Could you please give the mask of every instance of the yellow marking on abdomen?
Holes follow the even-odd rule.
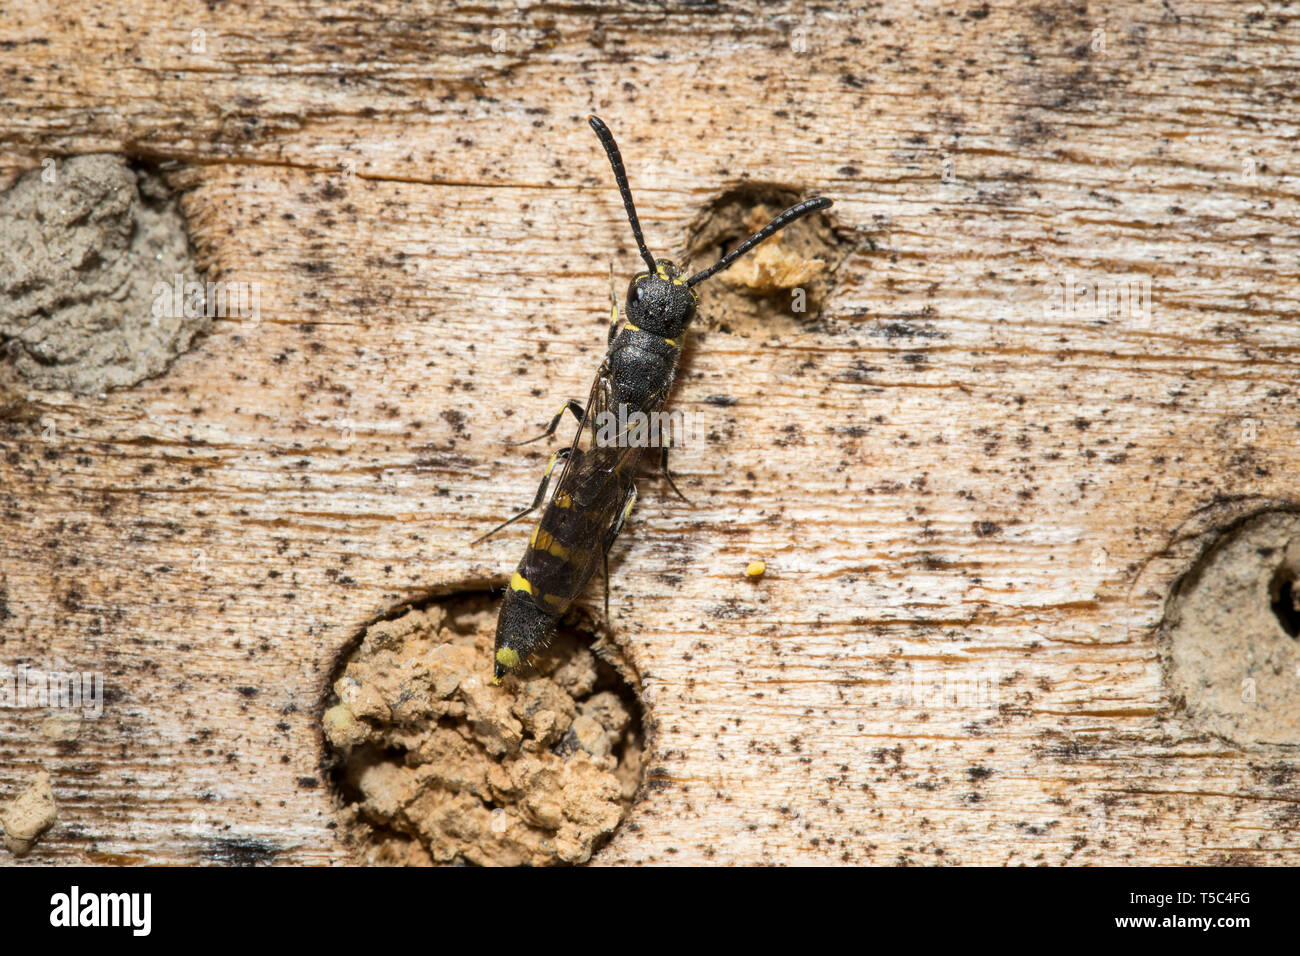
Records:
[[[533,585],[516,570],[509,585],[512,590],[522,591],[539,598],[546,604],[556,608],[562,608],[566,603],[564,598],[550,594],[539,594],[534,589]]]
[[[572,550],[562,544],[550,533],[545,531],[538,527],[534,532],[530,540],[530,546],[536,548],[562,560],[568,561]]]

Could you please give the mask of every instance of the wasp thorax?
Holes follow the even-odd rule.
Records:
[[[636,276],[629,285],[626,307],[628,321],[646,331],[668,338],[675,338],[683,332],[694,316],[696,295],[687,284],[687,275],[669,260],[659,259],[654,273],[642,273]]]

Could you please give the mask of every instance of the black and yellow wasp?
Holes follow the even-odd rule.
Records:
[[[564,462],[559,481],[508,587],[498,619],[495,642],[494,683],[548,644],[562,615],[585,588],[599,563],[604,564],[608,621],[608,554],[636,501],[635,472],[647,441],[629,441],[624,430],[612,436],[597,423],[632,421],[636,412],[643,420],[663,407],[675,374],[685,332],[696,311],[697,296],[692,287],[723,270],[763,240],[803,216],[831,206],[829,198],[810,199],[789,208],[710,267],[689,277],[668,259],[654,260],[647,248],[635,209],[621,156],[609,128],[596,116],[589,119],[609,158],[640,255],[649,268],[633,277],[626,298],[626,318],[620,327],[617,297],[613,295],[607,350],[585,404],[567,400],[535,442],[553,434],[568,411],[581,423],[572,445],[552,455],[532,505],[477,540],[483,540],[542,506],[556,463]],[[668,445],[660,442],[660,464],[667,480],[680,496],[668,470]]]

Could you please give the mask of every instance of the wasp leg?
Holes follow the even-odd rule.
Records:
[[[610,276],[609,274],[611,301],[611,316],[608,334],[607,348],[612,345],[618,333],[619,323],[619,318],[618,301],[614,278],[614,270],[612,262],[609,265]]]
[[[473,541],[472,544],[477,544],[531,513],[541,505],[545,498],[552,471],[557,461],[568,460],[572,448],[565,448],[556,451],[551,457],[546,468],[533,503],[525,510],[514,516]]]
[[[613,632],[609,609],[609,579],[608,554],[614,542],[620,533],[637,499],[636,487],[633,485],[626,496],[623,507],[618,518],[605,537],[602,555],[604,568],[604,582],[605,616],[607,628]]]
[[[517,447],[535,442],[550,437],[557,429],[566,411],[571,412],[577,421],[581,423],[586,410],[580,401],[571,398],[566,401],[552,418],[544,432],[534,438],[520,442],[509,443],[509,447]]]
[[[666,444],[661,445],[660,462],[661,471],[674,492],[687,504],[691,504],[690,500],[681,492],[674,481],[668,466],[668,460],[669,446]]]

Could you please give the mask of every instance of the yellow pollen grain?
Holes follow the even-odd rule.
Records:
[[[757,578],[763,576],[766,570],[765,562],[761,561],[753,561],[748,564],[745,570],[745,575],[750,578]]]
[[[508,647],[497,650],[495,657],[497,663],[506,668],[512,669],[518,666],[520,662],[519,654],[513,649]]]

